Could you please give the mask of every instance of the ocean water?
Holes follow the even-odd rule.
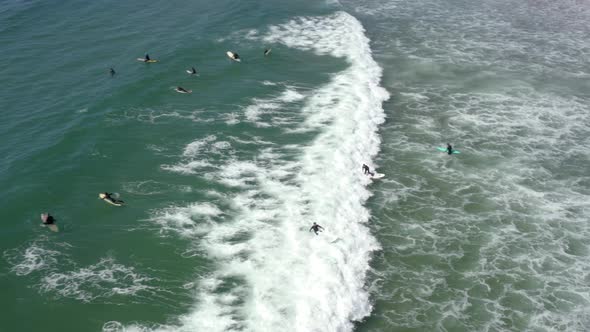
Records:
[[[0,331],[587,331],[590,327],[590,177],[588,172],[590,133],[590,4],[586,1],[443,0],[259,1],[53,2],[7,0],[0,4],[1,75],[5,84],[0,93],[0,185],[0,210],[4,215],[0,239]],[[96,197],[100,191],[116,192],[128,205],[114,208]],[[39,214],[48,211],[56,217],[60,230],[56,234],[40,226]],[[386,176],[373,181],[361,173],[364,162]],[[435,149],[451,142],[462,154],[449,156]],[[308,230],[314,221],[326,228],[318,237]],[[242,63],[233,62],[224,55],[229,49],[240,54]],[[147,64],[135,60],[147,53],[159,63]],[[192,90],[192,94],[176,94],[176,85]],[[185,70],[196,66],[199,76],[189,76]],[[264,48],[272,48],[271,56],[263,57]]]

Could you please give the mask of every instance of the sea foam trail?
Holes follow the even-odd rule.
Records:
[[[218,331],[352,331],[352,322],[368,315],[371,310],[368,293],[364,287],[371,253],[380,247],[364,224],[368,221],[369,211],[362,205],[370,195],[365,186],[371,181],[361,173],[361,163],[369,163],[379,150],[378,126],[385,120],[381,104],[389,95],[379,85],[381,70],[372,58],[368,40],[360,23],[348,13],[340,12],[330,16],[300,18],[278,26],[271,26],[266,34],[252,33],[249,38],[345,59],[349,67],[336,74],[330,82],[307,95],[301,112],[306,119],[295,128],[285,129],[285,133],[307,131],[319,133],[310,145],[282,147],[274,145],[261,146],[254,160],[232,160],[218,172],[209,171],[205,176],[238,189],[239,193],[226,197],[232,210],[225,222],[216,222],[220,211],[208,204],[207,211],[216,211],[214,219],[207,215],[207,227],[191,229],[191,218],[202,219],[202,209],[191,213],[192,208],[171,208],[155,215],[154,220],[186,237],[195,238],[201,250],[218,263],[217,271],[198,281],[196,304],[191,312],[179,318],[177,324],[155,327],[136,325],[124,327],[117,322],[106,323],[104,330]],[[314,220],[325,227],[325,232],[318,237],[307,231]],[[190,143],[184,151],[192,150],[199,143]],[[298,158],[284,158],[294,152]],[[204,168],[195,174],[206,173],[208,169]],[[203,207],[200,202],[190,206]],[[236,181],[246,178],[247,182]]]

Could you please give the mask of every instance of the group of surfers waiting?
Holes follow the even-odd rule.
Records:
[[[236,53],[231,52],[227,54],[231,59],[239,62],[241,60],[240,56]],[[180,86],[177,86],[174,90],[180,93],[191,93],[192,91],[193,90],[188,90]],[[137,60],[141,60],[146,63],[158,61],[156,60],[152,60],[149,55],[149,54],[146,53],[143,59],[139,58]],[[186,71],[191,75],[197,75],[197,71],[194,67],[190,67],[192,68]],[[109,70],[109,72],[111,76],[115,76],[116,72],[112,66]],[[271,49],[265,49],[263,53],[265,57],[266,56],[271,53]]]
[[[108,202],[121,205],[124,203],[122,200],[115,199],[112,193],[104,192],[99,194],[99,198]],[[312,232],[312,231],[317,235],[325,229],[315,222],[314,222],[309,231]],[[47,217],[43,220],[43,224],[48,225],[55,224],[56,219],[47,212]],[[366,176],[366,174],[372,176],[376,173],[370,171],[370,167],[363,163],[362,170]],[[236,53],[231,53],[230,58],[236,61],[240,61],[241,60],[240,56]],[[178,86],[175,90],[182,93],[190,93],[192,90],[187,90],[182,87]],[[446,151],[450,156],[454,151],[451,144],[447,143]],[[191,75],[197,75],[197,70],[192,66],[191,69],[186,71]],[[144,55],[143,61],[147,63],[152,61],[148,53]],[[116,72],[112,66],[109,71],[111,76],[115,76]],[[270,53],[271,49],[264,49],[264,55],[266,56]]]

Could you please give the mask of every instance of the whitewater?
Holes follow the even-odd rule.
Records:
[[[343,11],[327,16],[300,17],[283,24],[270,26],[266,31],[249,30],[248,40],[282,44],[294,49],[310,51],[319,56],[329,56],[345,60],[347,68],[335,74],[328,83],[314,90],[284,84],[284,91],[272,98],[252,100],[252,104],[245,107],[243,120],[259,126],[282,126],[281,136],[311,133],[315,136],[309,144],[281,145],[277,142],[258,140],[238,142],[260,146],[254,160],[242,160],[232,146],[232,139],[224,140],[214,135],[198,138],[186,145],[177,164],[161,166],[165,170],[181,174],[198,174],[236,190],[231,194],[208,190],[211,200],[154,211],[151,221],[157,224],[164,234],[172,233],[191,239],[194,246],[187,251],[203,253],[215,261],[215,271],[195,280],[195,304],[192,310],[178,319],[178,324],[148,326],[140,324],[128,326],[112,321],[105,324],[104,331],[120,330],[189,331],[201,330],[216,331],[352,331],[354,322],[370,314],[371,306],[365,280],[372,252],[380,247],[366,226],[371,214],[363,205],[370,196],[368,188],[372,181],[360,171],[363,162],[373,166],[372,159],[379,151],[379,126],[386,119],[381,104],[389,95],[380,85],[381,69],[372,58],[368,40],[359,21]],[[303,101],[303,109],[287,114],[282,110],[293,101]],[[313,221],[323,226],[326,230],[317,237],[308,231]],[[224,165],[212,165],[205,157],[212,154],[222,155]]]

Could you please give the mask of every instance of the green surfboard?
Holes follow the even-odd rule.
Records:
[[[447,152],[447,148],[441,147],[437,147],[437,151],[438,150],[442,152]],[[453,149],[452,154],[460,154],[460,151],[456,150],[454,150]]]

